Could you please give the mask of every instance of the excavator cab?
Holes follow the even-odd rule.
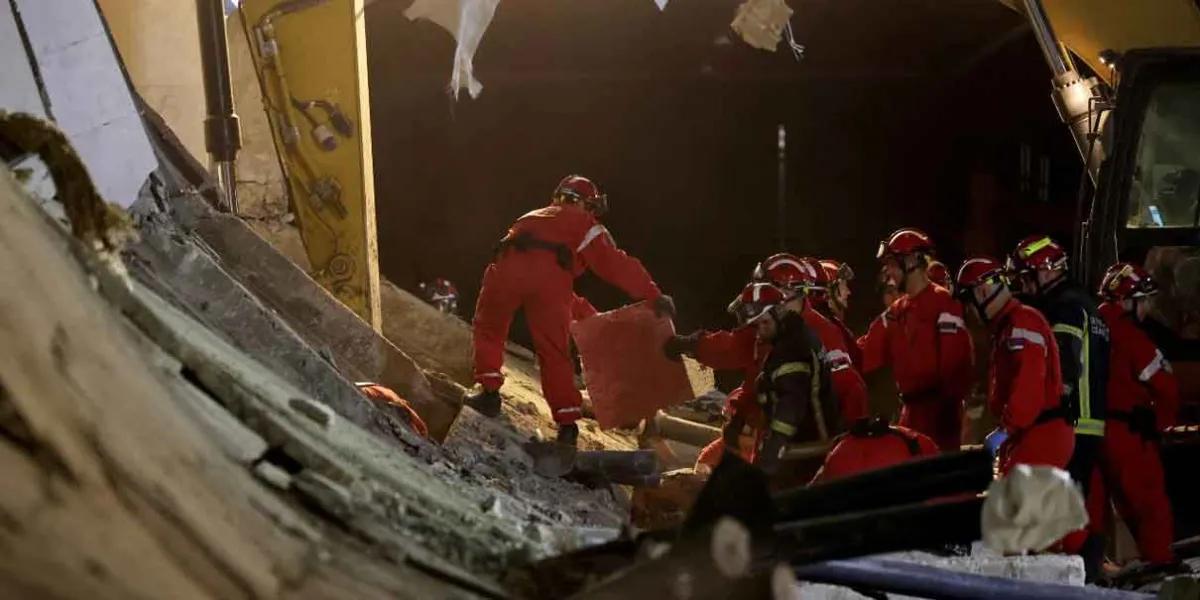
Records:
[[[1200,48],[1134,49],[1120,58],[1117,92],[1103,137],[1107,154],[1100,166],[1094,198],[1080,219],[1088,224],[1081,239],[1080,259],[1090,284],[1095,284],[1106,266],[1120,260],[1143,263],[1161,285],[1144,328],[1173,366],[1183,403],[1179,426],[1163,437],[1163,460],[1168,476],[1168,491],[1176,508],[1200,505],[1200,499],[1188,480],[1200,455]],[[1177,539],[1200,534],[1200,523],[1190,510],[1176,510]]]
[[[1200,423],[1200,48],[1133,50],[1121,58],[1119,86],[1106,137],[1107,155],[1100,170],[1090,229],[1083,239],[1081,259],[1090,281],[1097,281],[1105,266],[1119,260],[1142,262],[1160,283],[1163,291],[1155,298],[1147,330],[1174,366],[1185,405],[1183,417],[1189,423]]]

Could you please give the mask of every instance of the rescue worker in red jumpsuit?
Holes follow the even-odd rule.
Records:
[[[856,337],[845,324],[845,319],[851,294],[850,283],[855,276],[850,266],[833,259],[821,259],[819,263],[824,273],[824,278],[826,282],[826,291],[810,294],[815,309],[839,328],[852,361],[856,369],[862,368],[862,356],[856,341]]]
[[[1090,480],[1103,445],[1110,350],[1110,332],[1091,293],[1067,273],[1067,254],[1062,246],[1048,236],[1038,235],[1023,239],[1009,256],[1007,268],[1019,281],[1022,299],[1043,314],[1052,326],[1060,357],[1060,374],[1064,387],[1064,408],[1068,422],[1075,426],[1076,438],[1073,454],[1067,469],[1086,498],[1091,490]],[[1098,575],[1103,558],[1103,539],[1081,530],[1065,537],[1063,544],[1065,551],[1082,555],[1089,581]]]
[[[674,315],[672,298],[663,294],[640,262],[617,248],[611,236],[598,219],[607,209],[607,197],[587,178],[573,174],[560,181],[549,206],[529,212],[516,221],[498,247],[494,259],[485,272],[474,316],[474,374],[483,391],[467,398],[465,403],[488,416],[498,416],[502,405],[498,391],[505,380],[501,371],[511,319],[517,309],[523,308],[532,334],[544,395],[559,426],[557,442],[574,449],[579,434],[575,421],[580,417],[582,398],[575,384],[574,371],[569,352],[571,318],[595,311],[572,292],[574,279],[589,269],[602,279],[622,289],[634,299],[649,301],[658,314]]]
[[[963,317],[962,307],[946,289],[930,282],[927,271],[935,249],[931,238],[919,230],[907,228],[895,232],[880,244],[878,257],[884,264],[885,279],[896,282],[903,295],[873,322],[866,334],[857,341],[863,356],[861,371],[864,376],[888,365],[892,366],[902,408],[899,424],[929,436],[943,451],[958,450],[961,445],[963,402],[969,391],[974,359],[973,345]]]
[[[1101,314],[1107,323],[1112,336],[1105,435],[1098,470],[1092,477],[1092,488],[1089,497],[1090,530],[1097,535],[1103,534],[1108,511],[1109,493],[1136,540],[1142,559],[1148,563],[1174,566],[1176,560],[1171,548],[1174,533],[1171,507],[1166,492],[1158,441],[1161,431],[1174,426],[1179,404],[1178,390],[1169,363],[1139,325],[1149,311],[1146,299],[1158,291],[1158,286],[1143,268],[1129,263],[1118,263],[1109,268],[1099,288]]]
[[[890,424],[882,418],[873,417],[861,419],[852,423],[847,431],[837,437],[821,468],[815,476],[811,483],[822,482],[896,465],[909,460],[939,454],[939,449],[932,439],[925,435],[907,428]]]
[[[1041,465],[1065,468],[1071,457],[1074,445],[1074,430],[1065,418],[1057,347],[1050,324],[1038,311],[1021,303],[1009,291],[1004,266],[992,258],[972,258],[962,265],[956,278],[956,289],[961,300],[971,306],[988,328],[992,341],[987,405],[1007,436],[997,452],[998,475],[1006,475],[1018,464]]]

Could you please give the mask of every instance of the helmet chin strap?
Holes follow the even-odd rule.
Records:
[[[919,267],[919,263],[924,259],[923,255],[917,254],[910,254],[901,256],[900,264],[902,275],[900,279],[897,283],[898,290],[903,293],[907,293],[907,285],[910,275],[916,271]],[[907,256],[912,256],[918,265],[911,268],[908,267],[907,260]]]
[[[983,321],[990,322],[990,318],[987,311],[987,307],[999,296],[1003,288],[1003,284],[995,284],[995,290],[986,298],[982,301],[977,301],[973,288],[970,292],[970,299]],[[989,285],[987,284],[979,284],[982,285]]]

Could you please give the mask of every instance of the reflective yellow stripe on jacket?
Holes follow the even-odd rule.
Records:
[[[1103,436],[1105,432],[1105,425],[1103,421],[1091,417],[1090,372],[1090,334],[1088,324],[1090,320],[1088,314],[1084,310],[1084,321],[1085,327],[1081,329],[1067,324],[1056,324],[1052,327],[1054,332],[1067,334],[1078,338],[1081,342],[1081,365],[1079,377],[1076,384],[1079,400],[1079,418],[1075,427],[1076,435],[1084,435]]]

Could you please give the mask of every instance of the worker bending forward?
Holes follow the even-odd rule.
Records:
[[[974,357],[972,341],[962,316],[962,307],[946,289],[931,283],[926,271],[936,249],[927,234],[915,229],[900,229],[879,245],[878,257],[883,263],[886,279],[896,282],[904,294],[873,322],[866,334],[857,341],[863,355],[862,374],[866,375],[890,364],[903,406],[899,424],[931,437],[943,451],[958,450],[961,445],[963,402],[969,391]]]
[[[758,445],[755,463],[769,474],[774,474],[782,460],[787,443],[795,439],[814,439],[829,440],[841,427],[836,402],[830,392],[829,372],[823,361],[822,345],[816,335],[804,322],[801,297],[768,283],[753,282],[744,289],[739,307],[746,322],[755,325],[759,340],[770,344],[770,351],[765,358],[757,383],[758,401],[764,415],[766,426]]]
[[[1064,417],[1058,351],[1050,325],[1040,313],[1013,298],[1008,288],[1003,265],[991,258],[973,258],[963,264],[956,279],[956,291],[988,327],[992,340],[987,406],[1007,435],[997,454],[999,476],[1005,475],[1018,464],[1041,465],[1065,468],[1072,456],[1075,433]]]
[[[887,468],[917,458],[939,454],[938,446],[928,436],[904,427],[892,425],[882,418],[873,417],[860,419],[851,424],[846,432],[837,437],[821,468],[811,482],[817,483],[849,476],[872,470]]]
[[[1179,403],[1177,386],[1168,362],[1138,324],[1149,310],[1145,299],[1159,291],[1157,285],[1142,267],[1126,263],[1119,263],[1109,268],[1098,291],[1103,301],[1099,308],[1111,331],[1112,343],[1106,429],[1100,463],[1100,473],[1093,474],[1091,493],[1089,497],[1090,531],[1102,535],[1108,511],[1108,494],[1112,495],[1117,508],[1135,537],[1142,559],[1149,563],[1174,564],[1175,557],[1170,547],[1174,534],[1171,507],[1165,490],[1164,473],[1159,453],[1160,432],[1174,425]]]
[[[575,384],[573,366],[569,352],[571,318],[593,311],[573,293],[573,280],[588,269],[604,280],[624,290],[631,298],[651,301],[657,313],[674,314],[672,299],[663,294],[640,262],[618,249],[598,217],[607,210],[607,199],[592,181],[577,175],[565,177],[555,190],[551,205],[528,213],[517,220],[498,246],[494,260],[486,269],[474,316],[474,376],[483,391],[466,399],[466,404],[491,417],[500,414],[501,402],[498,392],[505,379],[501,371],[509,329],[515,310],[523,308],[532,334],[544,395],[559,426],[558,441],[574,448],[579,433],[575,421],[580,417],[581,395]]]

